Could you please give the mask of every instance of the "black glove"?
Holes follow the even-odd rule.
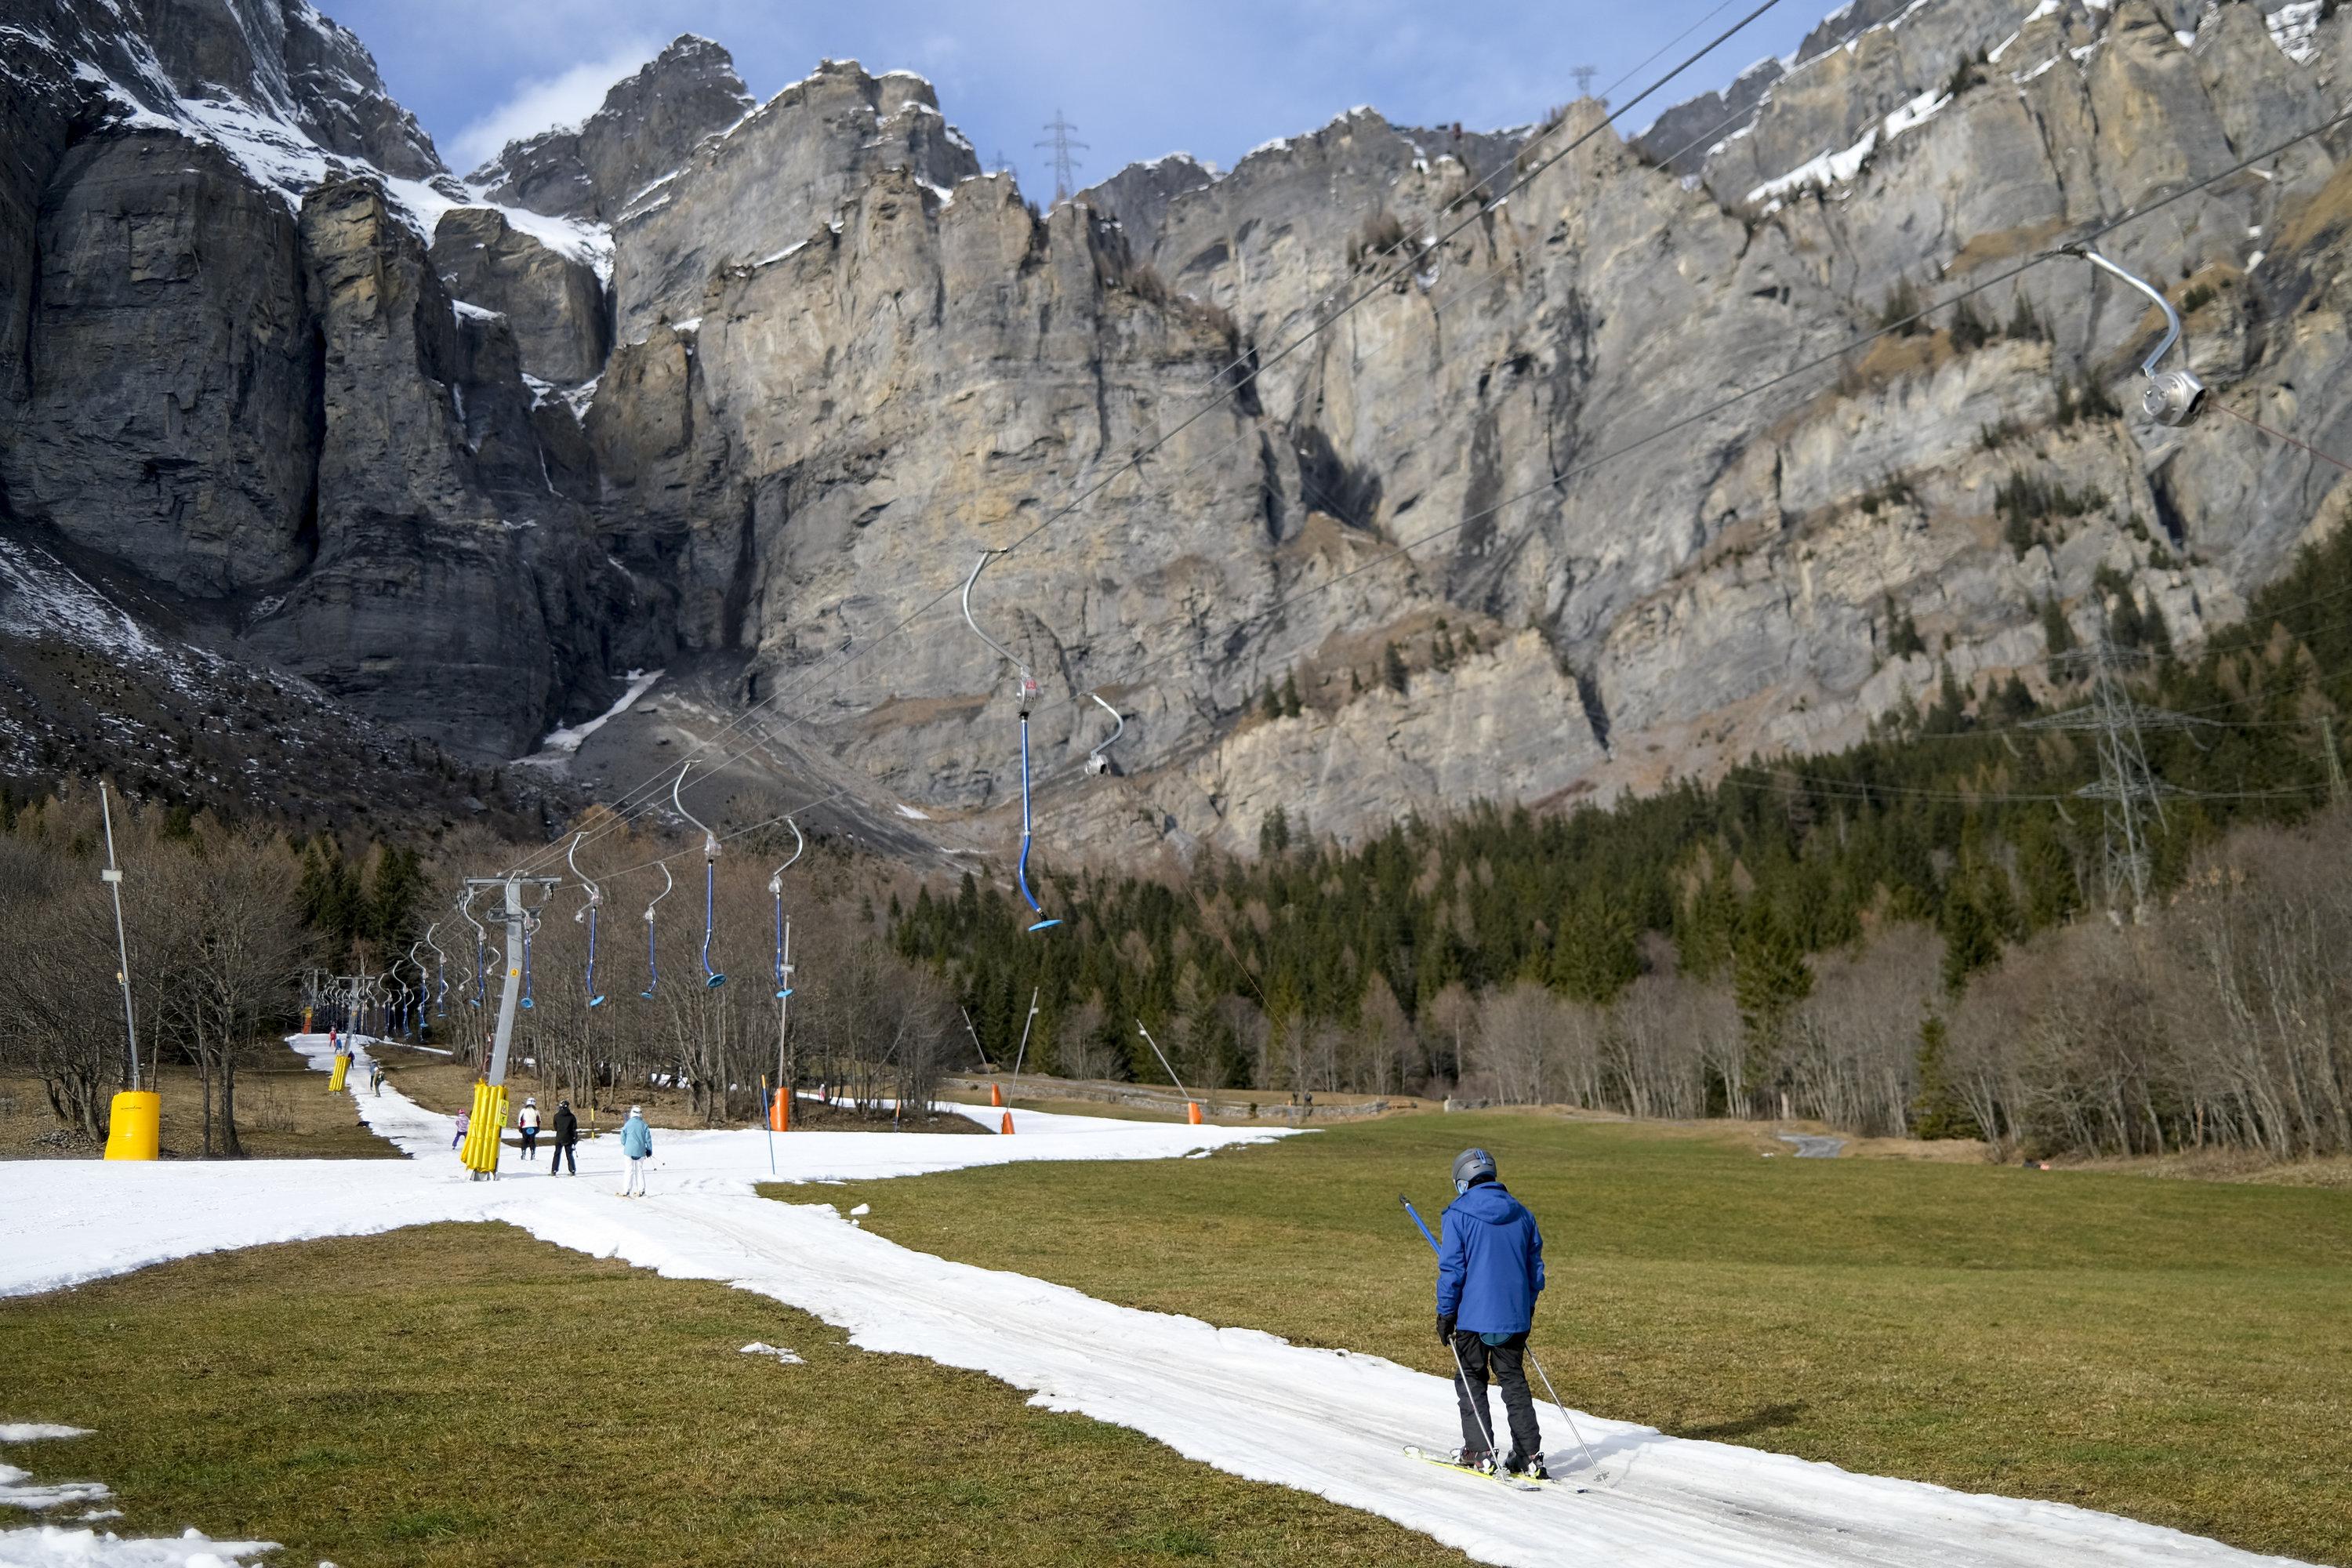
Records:
[[[1441,1342],[1450,1346],[1455,1333],[1455,1319],[1453,1314],[1438,1313],[1436,1320],[1437,1335]]]

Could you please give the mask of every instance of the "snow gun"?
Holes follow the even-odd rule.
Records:
[[[1584,1455],[1588,1467],[1593,1469],[1595,1479],[1605,1479],[1597,1468],[1597,1461],[1577,1426],[1572,1415],[1558,1395],[1539,1361],[1530,1348],[1528,1352],[1528,1361],[1535,1368],[1556,1408],[1559,1410]],[[1443,1254],[1438,1240],[1408,1197],[1400,1194],[1399,1201],[1434,1253]],[[1466,1384],[1466,1373],[1460,1373]],[[1457,1371],[1460,1365],[1457,1355]]]

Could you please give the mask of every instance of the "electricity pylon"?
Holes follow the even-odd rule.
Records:
[[[2052,664],[2087,671],[2093,682],[2087,703],[2030,721],[2025,728],[2089,733],[2097,737],[2101,778],[2076,790],[2077,797],[2101,801],[2105,816],[2105,874],[2111,910],[2124,889],[2129,889],[2131,919],[2137,923],[2144,917],[2151,866],[2147,843],[2150,821],[2165,826],[2164,799],[2179,792],[2156,776],[2146,758],[2144,731],[2189,728],[2206,721],[2137,703],[2124,685],[2125,671],[2147,660],[2145,653],[2117,648],[2103,635],[2095,645],[2060,656]]]
[[[1070,135],[1079,127],[1067,121],[1061,110],[1057,108],[1055,120],[1041,128],[1052,133],[1050,138],[1034,143],[1039,148],[1052,150],[1055,180],[1055,202],[1058,204],[1067,200],[1073,193],[1076,170],[1082,165],[1073,155],[1074,151],[1090,150],[1089,145],[1075,139]]]

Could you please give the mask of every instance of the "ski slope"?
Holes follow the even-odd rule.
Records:
[[[504,1220],[572,1250],[756,1291],[846,1330],[854,1344],[982,1371],[1032,1393],[1034,1403],[1133,1427],[1219,1469],[1318,1494],[1391,1519],[1492,1563],[1624,1563],[1663,1568],[1784,1568],[1853,1564],[2042,1568],[2281,1563],[2176,1531],[2060,1504],[1970,1495],[1577,1415],[1600,1471],[1532,1496],[1432,1467],[1403,1454],[1402,1445],[1450,1447],[1456,1426],[1450,1384],[1379,1358],[1295,1346],[1268,1334],[1116,1306],[1027,1277],[945,1261],[870,1235],[824,1204],[782,1205],[752,1194],[768,1174],[767,1138],[761,1132],[658,1133],[649,1199],[617,1197],[622,1159],[611,1137],[583,1144],[579,1180],[553,1180],[510,1158],[499,1183],[467,1182],[450,1150],[454,1124],[398,1095],[360,1093],[361,1111],[414,1161],[145,1165],[34,1161],[0,1168],[16,1202],[0,1219],[0,1295],[49,1289],[196,1252],[446,1220]],[[1017,1112],[1013,1139],[796,1132],[774,1141],[782,1179],[804,1182],[886,1176],[1022,1159],[1175,1158],[1281,1134]],[[1574,1452],[1556,1412],[1548,1412],[1551,1454]],[[324,1039],[297,1037],[296,1047],[320,1060]]]

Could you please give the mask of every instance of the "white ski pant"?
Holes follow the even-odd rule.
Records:
[[[646,1169],[650,1161],[648,1157],[628,1157],[626,1182],[625,1195],[646,1195]]]

